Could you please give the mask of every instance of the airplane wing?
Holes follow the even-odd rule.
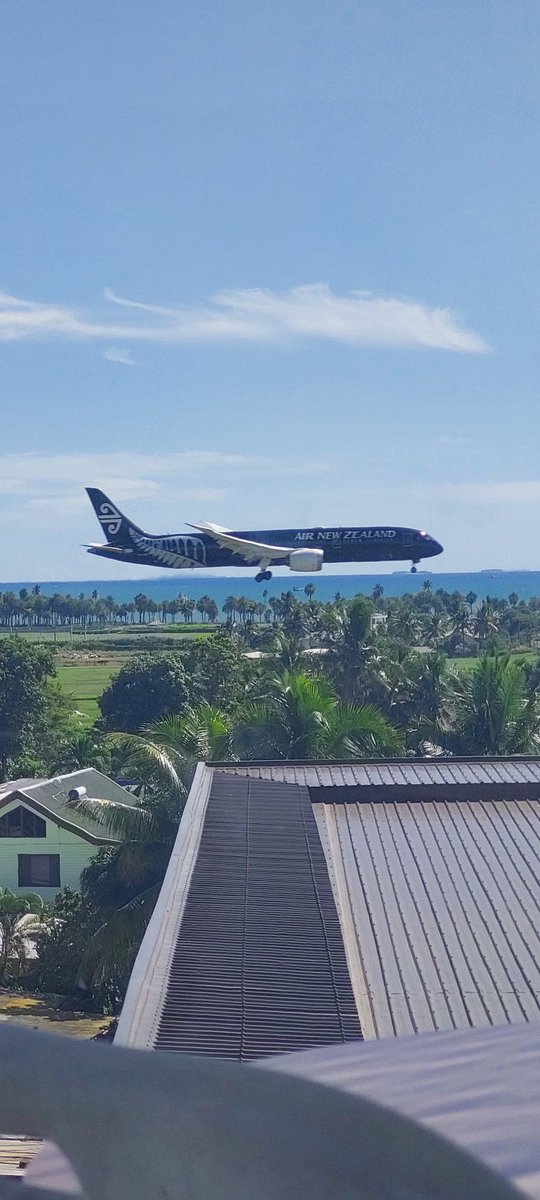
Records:
[[[287,559],[295,547],[279,547],[240,538],[229,533],[218,526],[208,522],[204,522],[191,527],[212,537],[221,548],[228,549],[233,553],[243,558],[245,562],[255,564],[261,561],[266,561],[270,562]]]

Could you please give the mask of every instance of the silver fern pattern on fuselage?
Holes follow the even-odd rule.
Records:
[[[159,565],[180,569],[187,567],[197,568],[206,566],[206,548],[202,539],[187,534],[161,537],[154,537],[142,535],[130,526],[129,534],[138,550]]]

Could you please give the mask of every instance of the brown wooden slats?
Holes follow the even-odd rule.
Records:
[[[215,773],[197,859],[171,965],[165,999],[154,1047],[158,1049],[212,1055],[245,1061],[267,1055],[360,1039],[361,1033],[344,950],[343,940],[325,859],[307,791],[295,785]]]

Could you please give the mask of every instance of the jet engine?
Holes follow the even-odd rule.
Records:
[[[302,572],[316,572],[321,570],[323,565],[324,553],[321,549],[311,548],[301,548],[293,551],[289,557],[289,565],[291,570]]]

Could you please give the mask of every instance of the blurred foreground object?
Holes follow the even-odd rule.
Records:
[[[361,1064],[367,1047],[348,1047],[273,1060],[271,1070],[188,1056],[111,1049],[13,1028],[0,1028],[0,1128],[26,1130],[54,1141],[68,1157],[79,1178],[87,1200],[148,1200],[152,1197],[197,1200],[328,1200],[333,1197],[373,1200],[457,1200],[509,1200],[518,1194],[507,1180],[427,1128],[357,1095],[282,1072],[302,1069],[302,1058],[312,1073],[318,1059],[340,1065],[335,1078],[340,1083]],[[495,1088],[494,1065],[505,1038],[516,1039],[511,1056],[528,1069],[527,1042],[538,1060],[537,1030],[514,1028],[475,1034],[455,1034],[413,1039],[417,1054],[422,1054],[422,1042],[433,1047],[434,1060],[430,1066],[429,1049],[424,1064],[427,1086],[442,1093],[450,1111],[460,1099],[450,1097],[446,1073],[452,1059],[467,1060],[471,1045],[466,1102],[472,1119],[489,1120],[489,1089],[475,1071],[484,1064]],[[393,1043],[395,1065],[404,1054],[405,1042]],[[24,1192],[42,1200],[53,1194],[36,1188]],[[14,1196],[17,1183],[0,1191],[0,1196]],[[381,1044],[373,1047],[372,1064],[381,1051]]]

